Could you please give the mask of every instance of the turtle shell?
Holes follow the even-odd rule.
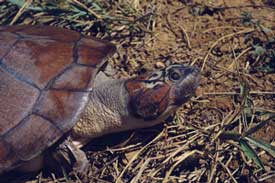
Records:
[[[93,84],[93,80],[99,69],[103,65],[106,58],[115,52],[115,46],[111,44],[70,30],[49,26],[7,26],[5,27],[0,27],[0,173],[13,168],[25,161],[28,161],[35,157],[52,145],[74,126],[77,121],[87,102],[89,91],[91,91]]]

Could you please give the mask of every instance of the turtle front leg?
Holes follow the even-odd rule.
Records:
[[[85,153],[79,148],[75,145],[70,137],[68,137],[63,143],[59,144],[57,148],[52,152],[52,157],[60,164],[67,169],[71,169],[72,167],[74,171],[81,175],[82,174],[86,172],[87,172],[88,168],[89,162]]]

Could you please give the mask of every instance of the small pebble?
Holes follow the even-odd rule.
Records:
[[[166,67],[166,65],[162,62],[158,61],[160,62],[156,62],[155,67],[158,69],[162,69]]]

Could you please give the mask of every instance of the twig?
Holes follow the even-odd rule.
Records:
[[[192,48],[191,45],[189,37],[186,30],[185,31],[184,27],[178,24],[178,25],[183,33],[186,39],[187,45],[187,46],[190,50]]]
[[[222,26],[218,27],[210,28],[202,32],[202,33],[206,33],[217,29],[238,29],[243,28],[245,27],[241,27],[227,26]]]
[[[143,148],[138,151],[128,163],[123,170],[122,170],[115,183],[119,183],[124,182],[121,179],[126,171],[137,157],[149,146],[156,141],[163,135],[163,130],[159,135],[150,142],[143,147]]]
[[[231,180],[233,180],[234,183],[238,183],[238,182],[234,177],[230,170],[225,164],[220,161],[222,160],[218,160],[219,164],[226,170],[229,175]]]
[[[84,4],[80,2],[77,0],[68,0],[71,2],[76,4],[85,9],[94,16],[97,18],[95,19],[102,19],[102,16],[97,14],[96,12],[89,8]]]
[[[205,95],[241,95],[241,93],[239,92],[232,92],[234,91],[230,92],[226,92],[226,91],[224,92],[206,92],[202,94]],[[249,94],[254,95],[275,95],[275,91],[249,91]]]
[[[216,45],[221,41],[227,38],[229,38],[240,34],[249,33],[254,31],[256,30],[253,28],[248,29],[244,30],[238,32],[229,34],[224,36],[220,38],[212,44],[210,48],[204,58],[203,63],[201,70],[202,72],[204,68],[207,60],[211,52]]]
[[[177,166],[185,160],[190,156],[195,155],[193,154],[198,154],[203,155],[203,153],[197,150],[193,150],[189,152],[186,152],[178,158],[179,160],[175,163],[173,165],[167,172],[163,181],[161,182],[166,183],[169,181],[169,177],[175,168]]]
[[[13,25],[19,18],[23,13],[28,6],[32,3],[32,0],[27,0],[24,4],[19,10],[11,22],[10,25]]]

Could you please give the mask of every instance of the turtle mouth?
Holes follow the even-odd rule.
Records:
[[[195,92],[197,88],[199,85],[199,80],[200,76],[199,71],[196,67],[186,67],[183,72],[184,72],[185,77],[175,86],[173,91],[174,93],[174,101],[173,105],[179,106],[180,105],[181,105],[187,101],[193,96],[195,95]]]

